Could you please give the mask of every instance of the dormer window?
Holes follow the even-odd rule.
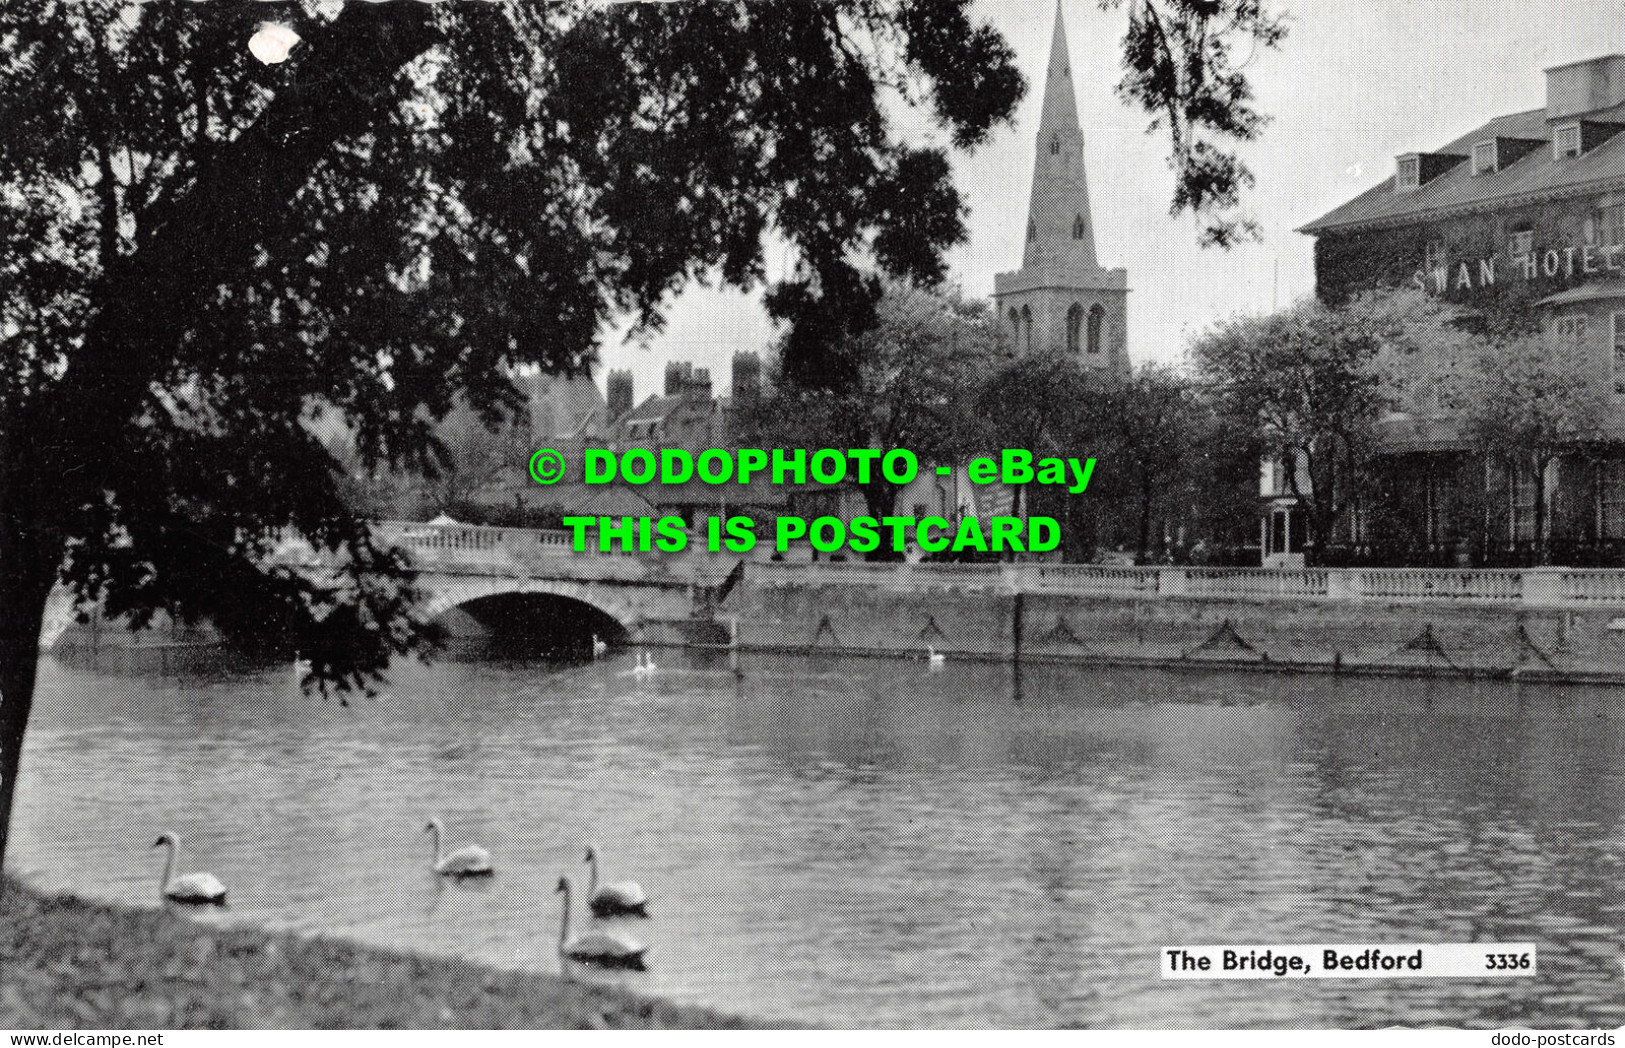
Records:
[[[1396,188],[1403,190],[1416,189],[1420,183],[1420,158],[1414,155],[1397,158],[1396,167]]]
[[[1553,144],[1554,152],[1554,159],[1560,160],[1566,158],[1580,156],[1582,151],[1581,127],[1577,122],[1558,126],[1554,130]]]
[[[1396,161],[1395,190],[1399,192],[1413,191],[1461,165],[1468,164],[1469,158],[1466,154],[1420,153],[1399,154]]]
[[[1477,175],[1498,170],[1498,150],[1496,141],[1492,140],[1474,144],[1472,155],[1473,174]]]

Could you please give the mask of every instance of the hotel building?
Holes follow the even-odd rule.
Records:
[[[1316,293],[1330,305],[1370,288],[1411,286],[1480,312],[1492,330],[1521,316],[1535,319],[1548,339],[1577,342],[1593,378],[1613,398],[1601,439],[1567,453],[1541,476],[1475,455],[1458,420],[1442,413],[1397,415],[1383,422],[1384,479],[1378,492],[1345,516],[1344,555],[1376,563],[1517,564],[1532,559],[1536,500],[1545,500],[1548,541],[1556,559],[1573,563],[1625,562],[1625,133],[1625,55],[1613,55],[1548,69],[1545,107],[1502,116],[1432,151],[1400,154],[1391,178],[1301,228],[1315,239]],[[1302,549],[1300,519],[1284,489],[1282,468],[1266,466],[1263,479],[1265,563],[1294,563]]]

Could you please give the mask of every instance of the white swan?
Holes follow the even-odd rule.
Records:
[[[928,644],[927,646],[928,660],[928,665],[931,670],[939,670],[944,667],[946,659],[945,653],[940,653],[935,650],[933,646]]]
[[[652,676],[658,668],[652,658],[648,656],[647,652],[640,651],[637,665],[633,669],[634,675],[638,677]]]
[[[590,845],[586,848],[584,861],[589,865],[590,877],[588,891],[589,906],[595,916],[633,915],[647,917],[647,895],[637,882],[627,881],[598,885],[598,861],[594,847]]]
[[[571,938],[570,932],[572,888],[568,877],[560,877],[556,890],[564,895],[564,901],[558,948],[561,959],[613,968],[644,969],[644,954],[648,951],[646,946],[625,936],[601,931],[594,931],[578,938]]]
[[[488,851],[476,845],[467,845],[447,854],[443,852],[443,827],[441,821],[436,817],[430,819],[424,830],[434,834],[435,854],[433,869],[436,874],[453,877],[488,876],[494,872]]]
[[[607,652],[609,646],[595,632],[592,637],[594,659],[602,659]]]
[[[166,861],[161,883],[161,892],[166,899],[176,902],[190,904],[224,904],[228,888],[213,875],[205,872],[191,873],[172,878],[179,848],[176,836],[170,832],[165,832],[158,838],[153,847],[168,846]]]

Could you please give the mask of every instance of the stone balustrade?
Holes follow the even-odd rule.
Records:
[[[1515,570],[1443,569],[1288,569],[1177,567],[1137,567],[1042,563],[975,564],[840,562],[788,563],[751,560],[747,577],[766,585],[859,585],[914,592],[947,589],[1139,599],[1171,598],[1405,604],[1434,603],[1469,606],[1588,607],[1625,606],[1625,569],[1545,568]],[[562,566],[553,557],[595,563],[588,575],[621,574],[636,562],[655,564],[673,581],[710,579],[719,563],[739,558],[693,551],[677,554],[643,553],[574,553],[569,531],[385,522],[375,525],[379,538],[416,552],[425,562],[522,570],[524,563],[547,557],[554,570]]]

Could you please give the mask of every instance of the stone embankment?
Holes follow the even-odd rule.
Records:
[[[1540,569],[1513,571],[1432,570],[1119,568],[1040,564],[986,565],[751,564],[744,584],[719,612],[736,620],[738,642],[743,648],[883,655],[919,655],[927,646],[960,658],[1380,674],[1432,674],[1625,683],[1625,572]]]

